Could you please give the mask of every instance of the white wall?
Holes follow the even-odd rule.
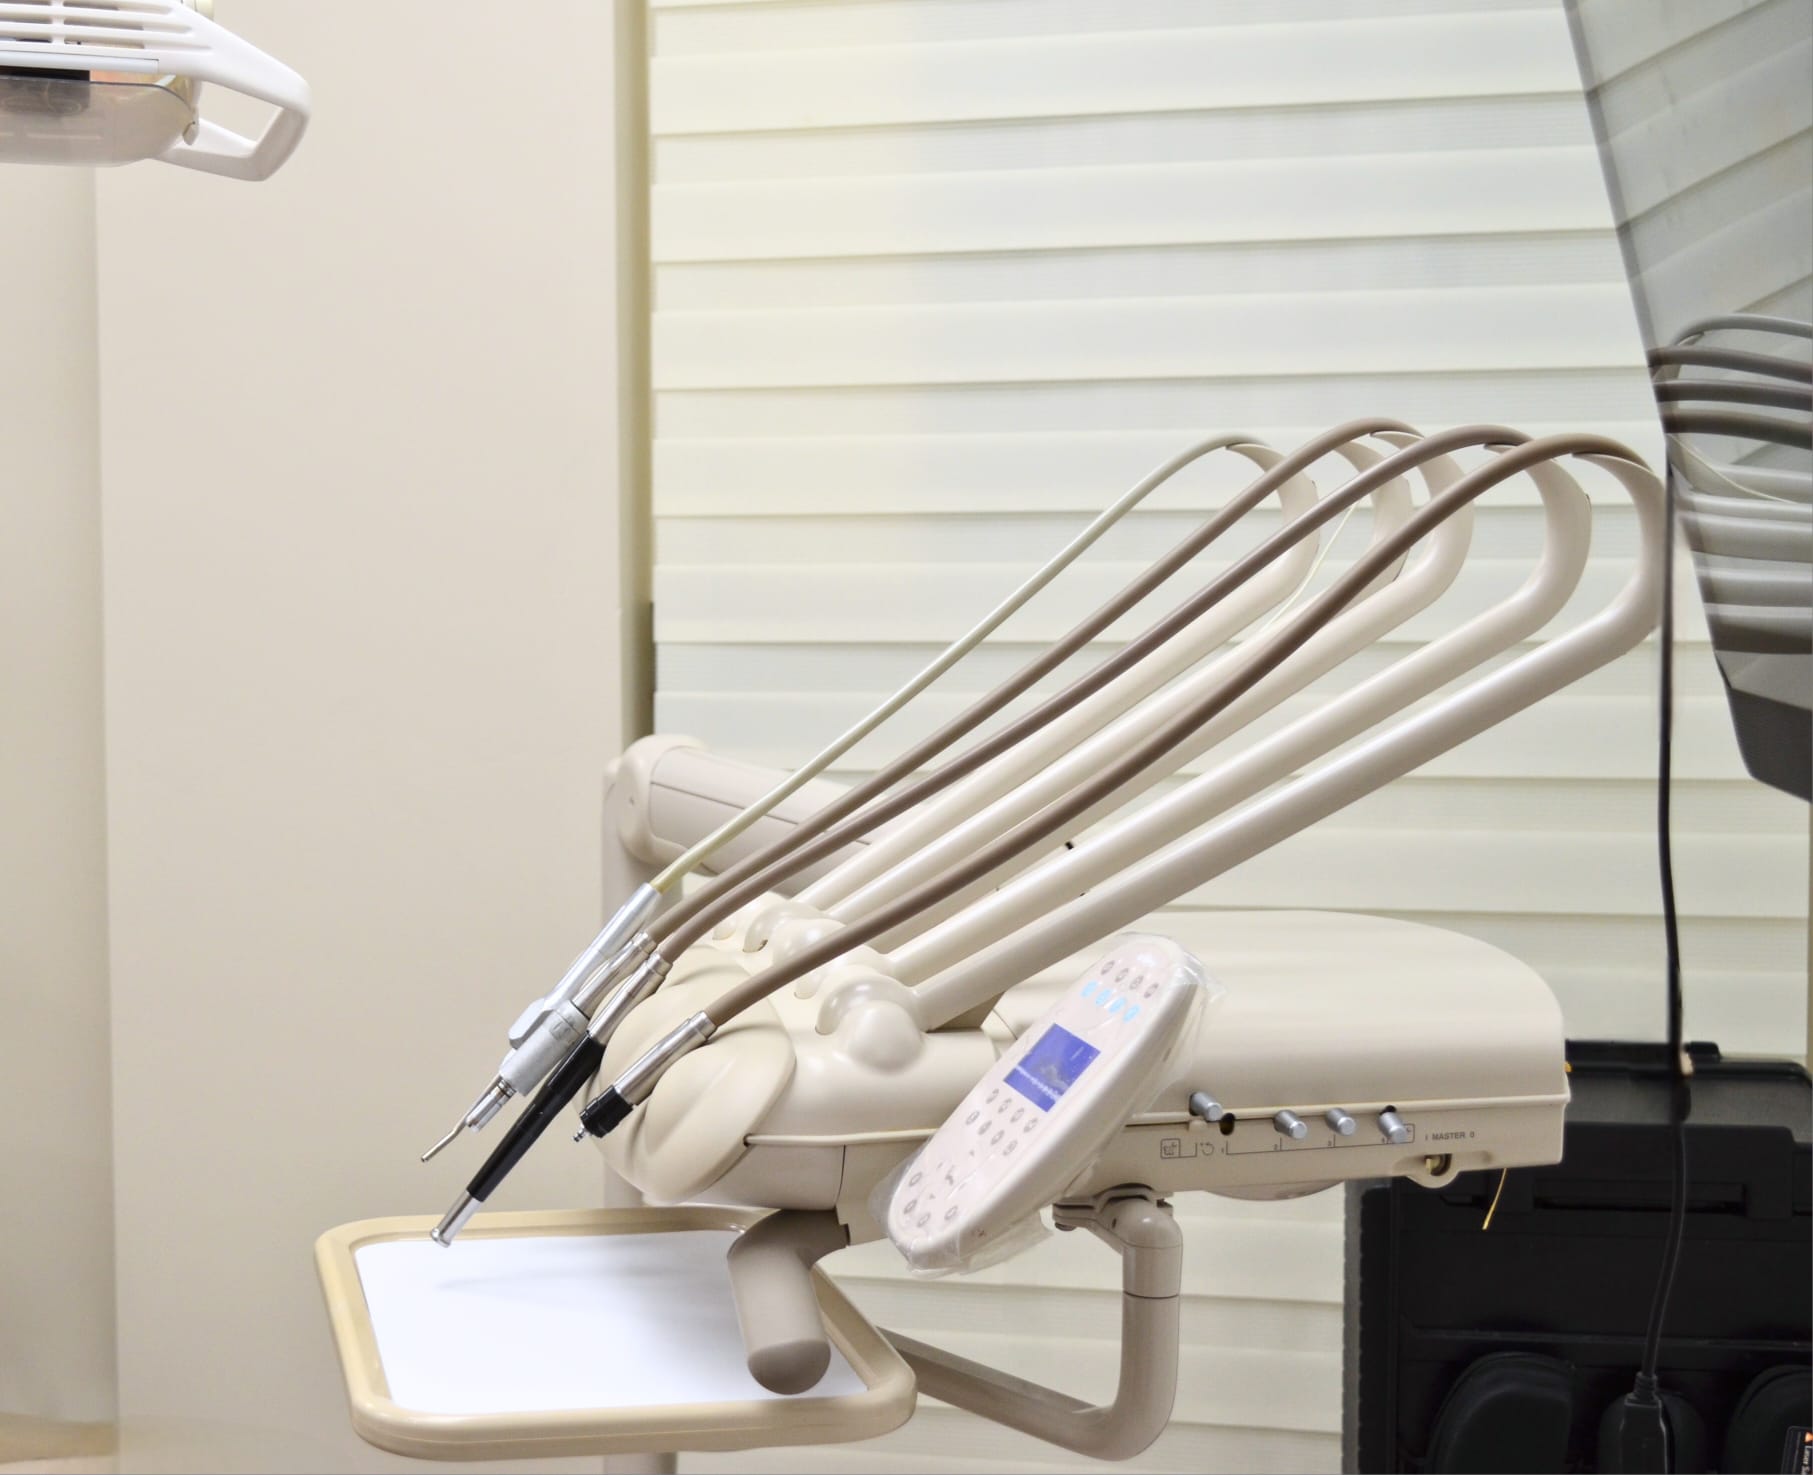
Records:
[[[97,467],[93,188],[86,173],[6,168],[0,174],[0,368],[0,783],[0,1045],[5,1051],[6,1105],[0,1112],[0,1156],[7,1180],[0,1194],[0,1460],[70,1449],[75,1431],[48,1429],[27,1419],[80,1424],[108,1421],[113,1413],[113,1269],[109,1129],[105,806],[102,745],[100,495]]]
[[[298,155],[273,181],[253,188],[149,166],[107,175],[99,184],[100,322],[122,1462],[125,1469],[367,1469],[395,1464],[351,1435],[310,1256],[314,1235],[350,1218],[442,1210],[479,1159],[473,1140],[426,1168],[415,1162],[490,1075],[509,1014],[562,969],[599,919],[602,769],[621,744],[610,8],[578,0],[552,6],[549,31],[594,65],[498,75],[493,11],[414,0],[360,9],[239,0],[222,19],[308,76],[318,116]],[[523,1167],[506,1193],[516,1207],[598,1201],[596,1156],[555,1142]]]
[[[1350,415],[1391,414],[1428,427],[1492,419],[1535,432],[1587,427],[1660,450],[1638,333],[1560,0],[1296,0],[1020,0],[713,3],[655,0],[650,38],[658,725],[751,760],[796,763],[903,679],[1122,488],[1197,436],[1240,429],[1287,446]],[[1216,908],[1310,906],[1394,913],[1472,933],[1524,957],[1552,980],[1576,1033],[1658,1037],[1663,1019],[1653,829],[1654,648],[1650,646],[1186,898],[1157,923],[1213,955]],[[1184,1204],[1193,1250],[1223,1273],[1184,1309],[1184,1373],[1174,1425],[1137,1469],[1328,1468],[1338,1459],[1340,1200],[1326,1195],[1287,1206]],[[1805,810],[1742,777],[1702,624],[1689,613],[1682,663],[1676,818],[1692,1034],[1744,1050],[1797,1050],[1805,1004]],[[904,1285],[886,1248],[834,1261],[883,1323],[1087,1392],[1111,1378],[1112,1264],[1077,1282],[1061,1257],[1027,1256],[972,1287]],[[1246,476],[1206,461],[1099,545],[1091,560],[920,703],[851,754],[850,772],[867,771],[1006,674],[1179,538]],[[696,1460],[693,1468],[1027,1468],[1052,1450],[935,1408],[897,1435],[861,1449]],[[1471,561],[1451,598],[1355,666],[1368,672],[1514,586],[1536,544],[1534,497],[1512,485],[1482,506]],[[1579,613],[1623,579],[1636,538],[1627,503],[1606,495]],[[1750,0],[1697,0],[1672,12],[1685,29],[1714,28]]]

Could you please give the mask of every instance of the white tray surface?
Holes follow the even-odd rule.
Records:
[[[393,1240],[359,1247],[354,1254],[390,1396],[402,1408],[433,1414],[499,1414],[775,1399],[748,1374],[724,1256],[735,1234],[717,1229],[646,1234],[473,1237],[445,1249],[427,1240]],[[808,1396],[860,1395],[865,1385],[834,1345],[827,1374]]]

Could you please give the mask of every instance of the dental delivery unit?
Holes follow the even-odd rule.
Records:
[[[881,1338],[876,1353],[911,1368],[906,1398],[881,1425],[684,1421],[613,1440],[609,1427],[568,1423],[566,1441],[442,1443],[412,1435],[404,1417],[354,1417],[366,1437],[394,1449],[457,1458],[535,1451],[709,1448],[856,1437],[904,1421],[916,1389],[1065,1447],[1108,1459],[1136,1455],[1165,1428],[1175,1395],[1182,1243],[1168,1200],[1189,1190],[1265,1199],[1395,1175],[1438,1186],[1460,1172],[1557,1161],[1569,1094],[1560,1007],[1535,972],[1488,945],[1425,926],[1348,915],[1216,913],[1199,956],[1149,931],[1148,914],[1633,648],[1655,626],[1666,578],[1664,487],[1635,454],[1596,434],[1531,437],[1497,424],[1424,433],[1391,419],[1343,424],[1286,454],[1246,435],[1221,435],[1187,447],[1130,489],[962,638],[800,769],[780,779],[674,739],[644,738],[618,763],[609,806],[627,850],[654,868],[552,990],[519,1013],[494,1077],[428,1158],[528,1098],[431,1237],[451,1247],[536,1140],[575,1102],[579,1140],[601,1138],[610,1169],[651,1204],[743,1212],[726,1262],[749,1374],[771,1394],[807,1394],[855,1344],[830,1318],[816,1261],[844,1245],[888,1237],[916,1273],[964,1272],[1011,1255],[1053,1224],[1088,1228],[1123,1256],[1122,1378],[1113,1401],[1096,1407],[900,1336]],[[819,776],[1039,594],[1119,520],[1185,467],[1210,455],[1242,458],[1257,474],[1187,538],[1007,679],[863,781],[845,789]],[[1540,501],[1543,541],[1522,585],[1386,664],[1376,648],[1450,592],[1468,556],[1475,499],[1515,478]],[[1604,607],[1548,632],[1581,583],[1594,507],[1580,478],[1634,505],[1640,541],[1627,580]],[[1365,548],[1317,587],[1329,548],[1364,505]],[[1133,611],[1174,579],[1184,596],[1141,632]],[[1356,679],[1303,695],[1359,656]],[[1073,674],[1069,661],[1100,641],[1111,653]],[[1333,491],[1309,479],[1341,465]],[[1212,577],[1189,572],[1213,548]]]
[[[1806,323],[1753,313],[1695,316],[1687,327],[1650,355],[1672,481],[1609,438],[1477,424],[1426,433],[1394,418],[1357,419],[1283,452],[1248,434],[1221,434],[1183,447],[1112,503],[966,633],[796,771],[772,774],[673,737],[644,737],[618,760],[605,805],[629,895],[552,989],[520,1010],[494,1075],[423,1161],[519,1107],[443,1218],[350,1224],[320,1237],[315,1253],[357,1431],[374,1445],[423,1459],[512,1459],[801,1445],[875,1437],[907,1421],[919,1392],[1065,1449],[1109,1461],[1139,1455],[1167,1428],[1176,1395],[1185,1244],[1171,1202],[1186,1191],[1273,1200],[1397,1177],[1436,1189],[1462,1173],[1559,1162],[1570,1093],[1561,1008],[1536,972],[1488,944],[1424,925],[1345,913],[1213,911],[1195,951],[1153,931],[1152,914],[1632,650],[1661,622],[1659,796],[1675,1153],[1669,1237],[1634,1390],[1600,1427],[1619,1469],[1688,1468],[1657,1384],[1662,1328],[1687,1214],[1686,1078],[1668,839],[1674,512],[1707,573],[1706,616],[1748,765],[1781,788],[1807,796],[1806,475],[1765,461],[1717,465],[1687,437],[1805,448],[1808,425],[1757,410],[1813,411]],[[0,163],[107,166],[154,160],[238,180],[267,180],[298,148],[312,105],[304,79],[213,20],[213,0],[0,0]],[[1121,1257],[1120,1379],[1097,1405],[867,1323],[818,1265],[845,1246],[887,1240],[916,1276],[964,1275],[1012,1257],[1046,1233],[1084,1228]],[[858,783],[825,776],[1003,627],[1180,471],[1214,458],[1248,476],[1199,527],[1018,669]],[[574,1214],[488,1214],[512,1169],[573,1104],[573,1141],[600,1140],[615,1208]],[[1465,579],[1478,498],[1497,489],[1539,511],[1542,539],[1520,586],[1499,596]],[[1629,576],[1601,605],[1583,587],[1596,502],[1635,509]],[[209,84],[270,109],[251,137],[232,131],[203,100]],[[1365,545],[1343,562],[1327,560],[1363,508]],[[1702,343],[1726,331],[1766,337],[1769,353]],[[1612,137],[1627,148],[1669,132],[1646,123]],[[1588,1061],[1574,1130],[1591,1109]]]

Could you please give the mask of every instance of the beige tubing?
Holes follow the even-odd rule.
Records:
[[[1382,419],[1351,422],[1312,440],[1253,482],[1196,532],[1052,646],[957,717],[767,850],[725,871],[715,885],[687,898],[650,926],[649,934],[666,956],[675,956],[701,937],[721,917],[803,868],[963,777],[1106,684],[1183,629],[1214,602],[1191,601],[1127,647],[1007,727],[911,787],[871,805],[882,794],[1028,690],[1139,603],[1269,495],[1336,447],[1380,431],[1416,432],[1400,421]],[[1254,564],[1216,597],[1223,597],[1263,566]],[[862,808],[848,825],[830,828]]]
[[[1113,880],[1045,914],[911,992],[917,1020],[929,1030],[987,1002],[1031,975],[1212,878],[1494,725],[1632,648],[1654,627],[1660,606],[1662,550],[1667,535],[1660,482],[1633,452],[1591,436],[1555,436],[1520,447],[1487,471],[1502,480],[1510,459],[1578,455],[1616,476],[1630,493],[1642,538],[1631,578],[1609,605],[1587,621],[1471,683],[1464,690],[1367,738],[1363,744],[1131,867]]]
[[[1527,468],[1542,497],[1545,541],[1537,564],[1521,587],[1491,608],[1339,695],[1332,695],[1304,715],[1162,798],[1127,815],[1002,887],[981,903],[916,936],[889,957],[887,973],[902,984],[915,985],[958,965],[1011,931],[1100,884],[1359,736],[1531,636],[1558,614],[1577,588],[1590,548],[1591,506],[1578,484],[1552,461]],[[1205,732],[1239,716],[1248,703],[1266,700],[1268,686],[1337,633],[1342,622],[1364,614],[1382,595],[1345,611],[1273,675],[1204,728]],[[1463,508],[1429,540],[1433,552],[1446,531],[1472,510]],[[916,990],[911,996],[916,1019],[931,995]],[[1332,652],[1337,660],[1352,646]]]
[[[798,896],[797,911],[820,910],[839,922],[861,913],[878,878],[905,862],[922,867],[925,851],[986,807],[1022,793],[1027,781],[1048,782],[1051,766],[1068,760],[1087,739],[1214,653],[1218,662],[1230,658],[1224,647],[1268,608],[1276,620],[1315,571],[1317,549],[1306,539],[1192,626],[1188,632],[1051,722],[1044,730],[924,805]],[[1414,504],[1408,485],[1400,481],[1379,488],[1373,498],[1374,537],[1404,521]],[[1278,497],[1288,521],[1303,515],[1315,506],[1316,493],[1305,478],[1281,487]],[[1357,441],[1337,449],[1360,473],[1370,469],[1383,457]],[[766,918],[757,918],[745,936],[744,947],[755,950],[767,942]]]
[[[1220,649],[1271,611],[1280,608],[1311,565],[1316,549],[1307,541],[1200,619],[1188,634],[1053,720],[1034,740],[1019,744],[881,832],[798,895],[794,907],[801,913],[828,912],[898,859],[918,852],[925,842],[948,828],[953,814],[966,813],[1004,793],[1044,766],[1053,751],[1061,751],[1097,728],[1121,707],[1137,700],[1201,658],[1204,651]],[[1280,487],[1279,500],[1286,521],[1302,515],[1317,502],[1314,487],[1301,476]],[[754,918],[743,945],[751,950],[765,945],[769,915]]]
[[[655,891],[664,893],[789,798],[973,651],[984,639],[1046,587],[1116,523],[1177,472],[1214,449],[1235,449],[1248,454],[1256,445],[1244,436],[1216,437],[1190,447],[1155,468],[1094,519],[1048,561],[978,622],[887,698],[802,765],[667,864],[649,883]]]
[[[1514,447],[1417,511],[1403,527],[1370,549],[1301,614],[1265,637],[1250,662],[1218,691],[1168,722],[1091,780],[931,882],[920,886],[836,933],[806,945],[788,959],[731,987],[702,1013],[717,1028],[775,990],[916,916],[919,912],[986,875],[1030,845],[1054,835],[1098,801],[1151,766],[1258,683],[1364,591],[1380,573],[1443,520],[1493,486],[1534,463],[1567,452],[1630,456],[1623,446],[1600,436],[1555,437]],[[1372,477],[1385,480],[1433,456],[1470,445],[1515,443],[1521,436],[1504,426],[1467,427],[1434,435],[1393,456],[1322,503],[1311,517],[1320,521],[1338,514],[1344,502],[1363,496]],[[1255,549],[1203,592],[1212,596],[1225,581],[1243,580],[1308,530],[1292,526]]]
[[[1074,837],[1136,795],[1209,750],[1438,599],[1458,575],[1470,545],[1472,510],[1469,506],[1442,524],[1411,566],[1384,587],[1368,591],[1261,684],[1186,741],[1165,764],[1137,777],[1081,814],[1070,832]],[[1190,672],[1147,702],[1050,761],[1011,793],[925,842],[911,856],[835,908],[830,914],[839,921],[858,917],[893,893],[929,879],[961,856],[992,839],[1086,779],[1149,730],[1225,681],[1260,646],[1255,639]],[[981,889],[1004,886],[1042,857],[1031,847],[992,874],[920,913],[911,923],[876,940],[875,947],[886,953],[933,927],[972,900]],[[1448,457],[1438,457],[1420,468],[1433,496],[1460,479],[1464,472]],[[1269,737],[1262,750],[1272,752],[1278,740]],[[1382,521],[1381,533],[1401,520]],[[1057,855],[1075,855],[1075,848],[1061,848]],[[915,981],[895,970],[900,982]]]

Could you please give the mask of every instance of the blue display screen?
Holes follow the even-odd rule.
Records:
[[[1043,1111],[1048,1111],[1099,1054],[1100,1050],[1055,1024],[1046,1031],[1007,1076],[1007,1084]]]

